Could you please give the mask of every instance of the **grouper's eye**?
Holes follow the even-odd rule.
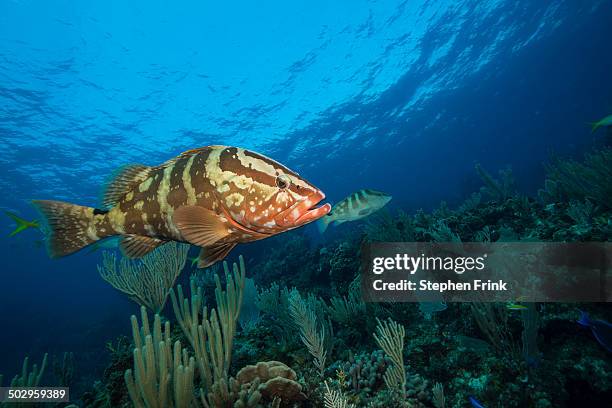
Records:
[[[291,185],[291,180],[288,175],[282,174],[276,177],[276,183],[277,187],[283,190],[287,188]]]

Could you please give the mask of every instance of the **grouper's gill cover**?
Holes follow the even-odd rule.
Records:
[[[309,223],[327,214],[331,208],[329,204],[316,207],[325,197],[324,193],[283,165],[262,155],[241,148],[221,146],[210,146],[188,151],[156,167],[140,165],[125,166],[106,189],[103,202],[110,210],[101,210],[55,201],[33,201],[47,221],[48,249],[52,257],[65,256],[103,238],[116,235],[122,236],[120,247],[127,256],[140,257],[171,240],[185,242],[202,247],[199,266],[208,266],[225,257],[236,244],[262,239]]]

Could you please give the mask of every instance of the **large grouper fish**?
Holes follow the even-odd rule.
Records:
[[[325,216],[331,209],[330,204],[318,205],[326,196],[323,192],[283,165],[269,158],[242,148],[222,146],[208,146],[185,152],[161,165],[153,167],[138,164],[122,167],[106,188],[103,197],[104,210],[57,201],[39,200],[32,201],[46,220],[47,245],[50,256],[54,258],[69,255],[99,240],[112,236],[121,235],[120,247],[125,256],[135,258],[141,257],[169,241],[187,242],[201,248],[198,267],[207,267],[224,258],[237,244],[260,240],[304,225]]]

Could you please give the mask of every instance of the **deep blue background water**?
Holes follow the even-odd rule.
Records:
[[[204,2],[125,2],[31,1],[0,1],[0,206],[30,218],[36,216],[28,203],[31,198],[58,199],[94,206],[103,181],[118,165],[135,162],[155,165],[185,150],[209,144],[239,145],[264,153],[292,167],[325,191],[333,203],[359,188],[374,188],[393,194],[392,207],[408,210],[431,209],[444,199],[454,206],[481,185],[473,166],[479,162],[492,173],[511,165],[521,191],[533,194],[544,180],[543,164],[551,152],[579,156],[600,141],[585,124],[612,113],[612,3],[608,1],[388,1],[228,2],[223,6]],[[100,375],[103,344],[120,333],[129,333],[129,314],[137,309],[100,279],[95,269],[100,256],[81,254],[53,261],[34,242],[40,238],[38,231],[28,231],[13,239],[4,238],[13,229],[7,217],[0,225],[0,291],[0,373],[13,376],[26,353],[39,357],[42,352],[76,351],[78,376]],[[247,247],[235,251],[255,254]]]

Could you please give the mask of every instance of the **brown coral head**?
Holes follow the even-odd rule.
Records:
[[[293,380],[281,377],[275,377],[260,385],[259,390],[264,398],[270,399],[279,398],[285,403],[292,401],[302,401],[306,399],[305,393],[302,393],[302,388],[300,384]]]
[[[283,377],[294,381],[297,377],[296,373],[289,367],[283,363],[278,361],[268,361],[266,362],[259,362],[255,365],[248,365],[244,367],[237,373],[236,378],[241,384],[250,383],[256,378],[259,378],[263,382],[264,382],[275,377]]]

